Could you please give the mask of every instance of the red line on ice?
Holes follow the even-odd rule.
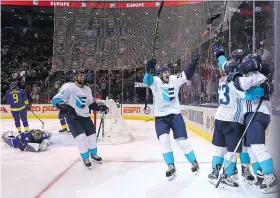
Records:
[[[77,159],[65,169],[60,173],[49,183],[35,196],[35,198],[39,198],[45,193],[60,179],[70,170],[68,169],[71,169],[75,164],[76,163],[81,159],[79,158]]]

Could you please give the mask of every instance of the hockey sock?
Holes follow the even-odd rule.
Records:
[[[97,154],[97,150],[96,139],[96,134],[91,134],[93,135],[86,136],[88,147],[91,154],[93,155]]]
[[[233,158],[232,156],[233,154],[233,152],[227,152],[225,156],[224,167],[226,168],[227,165],[227,168],[225,172],[225,173],[229,176],[233,175],[235,166],[236,166],[236,162],[237,158],[236,153]],[[231,157],[232,157],[232,158],[231,161],[229,161]]]
[[[248,149],[248,153],[249,153],[252,165],[253,170],[255,175],[259,174],[258,173],[257,171],[261,169],[259,162],[258,163],[257,158],[256,156],[250,146]]]
[[[191,145],[188,143],[187,138],[178,138],[180,139],[176,139],[176,141],[179,147],[180,147],[188,161],[191,163],[193,163],[196,159],[194,152],[192,149]]]
[[[245,147],[243,144],[242,148],[242,152],[240,154],[240,161],[243,166],[248,167],[249,167],[250,163],[250,157],[248,151],[248,147]]]
[[[260,166],[264,174],[267,175],[274,173],[275,170],[274,169],[273,160],[267,150],[266,146],[263,144],[252,144],[251,147],[252,150],[256,156]]]
[[[18,132],[21,132],[21,125],[19,120],[15,120],[14,123],[15,121],[15,125],[16,127]]]
[[[86,136],[83,132],[83,134],[81,134],[75,137],[74,139],[78,148],[79,151],[82,158],[83,159],[89,159],[89,154],[87,140]]]
[[[29,125],[27,119],[23,119],[25,120],[22,120],[24,128],[24,131],[29,131]]]
[[[217,164],[221,164],[222,165],[224,161],[224,156],[226,152],[226,147],[221,147],[215,146],[216,150],[215,149],[215,153],[212,159],[212,167],[213,169],[217,167],[216,166]]]
[[[170,135],[168,134],[163,134],[159,136],[159,141],[161,146],[162,154],[163,152],[163,157],[167,165],[174,164],[174,159],[173,152],[171,146]]]
[[[64,117],[60,119],[60,123],[62,127],[62,129],[67,129],[67,127],[66,122]]]

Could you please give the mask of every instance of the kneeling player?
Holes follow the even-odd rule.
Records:
[[[28,132],[25,132],[20,134],[15,137],[13,134],[8,134],[11,132],[7,132],[2,135],[2,139],[10,146],[14,148],[18,148],[22,151],[26,151],[37,152],[48,150],[47,149],[49,145],[48,139],[49,140],[51,136],[48,132],[42,131],[38,129],[36,130],[33,129]]]
[[[156,60],[151,60],[147,63],[146,68],[146,73],[144,77],[144,84],[149,85],[153,93],[154,101],[154,106],[155,126],[156,132],[162,148],[163,156],[165,161],[168,166],[168,169],[166,173],[166,177],[171,181],[176,175],[176,170],[174,164],[174,158],[170,140],[170,129],[172,129],[174,137],[178,145],[183,151],[187,159],[192,165],[191,171],[197,173],[199,168],[194,152],[191,146],[187,140],[187,133],[185,123],[181,114],[180,105],[178,95],[181,85],[187,82],[192,77],[199,60],[199,56],[195,54],[192,58],[189,68],[182,72],[176,75],[170,75],[170,70],[167,66],[163,66],[158,69],[158,76],[153,76],[149,74],[155,67],[156,63]]]

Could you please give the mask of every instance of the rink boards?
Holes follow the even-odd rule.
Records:
[[[210,141],[212,140],[212,136],[214,129],[214,118],[216,111],[217,106],[213,106],[209,105],[207,106],[203,105],[197,106],[185,105],[181,105],[182,114],[186,123],[187,129],[192,131]],[[122,110],[122,115],[124,119],[139,120],[143,120],[152,121],[153,119],[152,105],[148,105],[148,109],[144,110],[144,104],[124,104],[120,107]],[[53,119],[58,118],[58,109],[54,108],[51,104],[35,104],[32,106],[32,110],[40,119]],[[8,105],[1,105],[1,119],[13,119]],[[28,119],[36,119],[32,112],[28,111]]]

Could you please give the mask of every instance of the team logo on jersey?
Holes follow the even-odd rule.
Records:
[[[162,97],[163,101],[167,102],[171,103],[169,102],[174,102],[175,100],[175,88],[162,88]]]
[[[84,108],[86,103],[86,96],[77,96],[76,99],[76,106],[79,108]]]

